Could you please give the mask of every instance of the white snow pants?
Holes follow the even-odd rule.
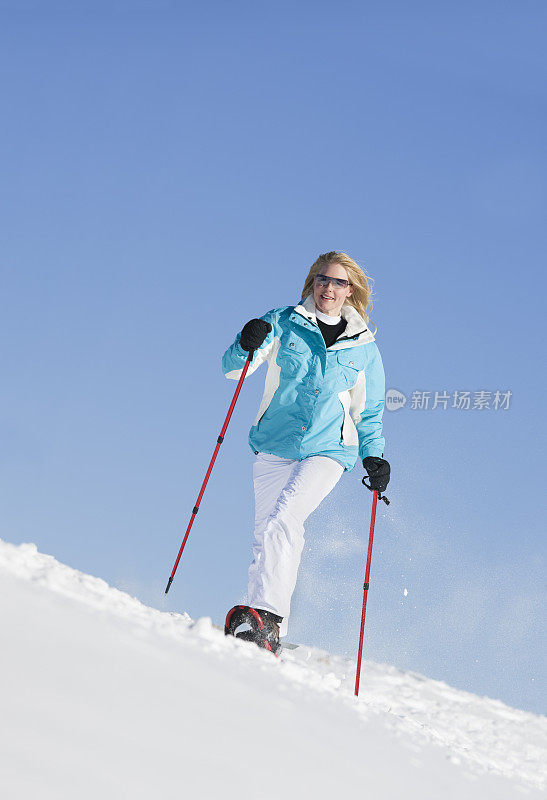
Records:
[[[253,551],[253,560],[249,569],[248,602],[250,606],[269,611],[283,617],[279,635],[286,635],[287,631],[291,597],[295,588],[298,569],[304,544],[304,522],[334,487],[344,471],[343,465],[333,459],[323,456],[311,456],[301,461],[282,458],[270,454],[258,453],[253,468],[255,500],[255,521]]]

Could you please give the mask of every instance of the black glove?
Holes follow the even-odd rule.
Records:
[[[381,493],[385,492],[390,479],[390,466],[387,460],[379,457],[369,456],[363,459],[363,465],[368,474],[371,488],[380,492]]]
[[[271,324],[261,319],[253,319],[246,323],[241,332],[240,344],[242,348],[247,351],[258,349],[263,343],[267,335],[272,329]]]

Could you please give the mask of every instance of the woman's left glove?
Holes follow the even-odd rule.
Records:
[[[387,460],[378,457],[369,456],[363,459],[363,465],[369,476],[371,489],[384,493],[390,480],[390,466]]]

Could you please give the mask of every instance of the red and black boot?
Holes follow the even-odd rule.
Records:
[[[277,654],[281,647],[279,640],[279,625],[283,618],[267,611],[243,605],[239,605],[232,608],[227,615],[225,625],[225,634],[253,642],[260,647]]]

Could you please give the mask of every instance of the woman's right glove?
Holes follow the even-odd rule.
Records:
[[[372,490],[376,490],[381,493],[385,492],[390,479],[390,466],[387,460],[379,457],[369,456],[363,459],[363,465],[368,474],[370,482],[370,486]]]
[[[261,319],[253,319],[246,323],[241,332],[240,342],[241,348],[247,351],[258,349],[263,343],[267,335],[272,329],[271,324]]]

